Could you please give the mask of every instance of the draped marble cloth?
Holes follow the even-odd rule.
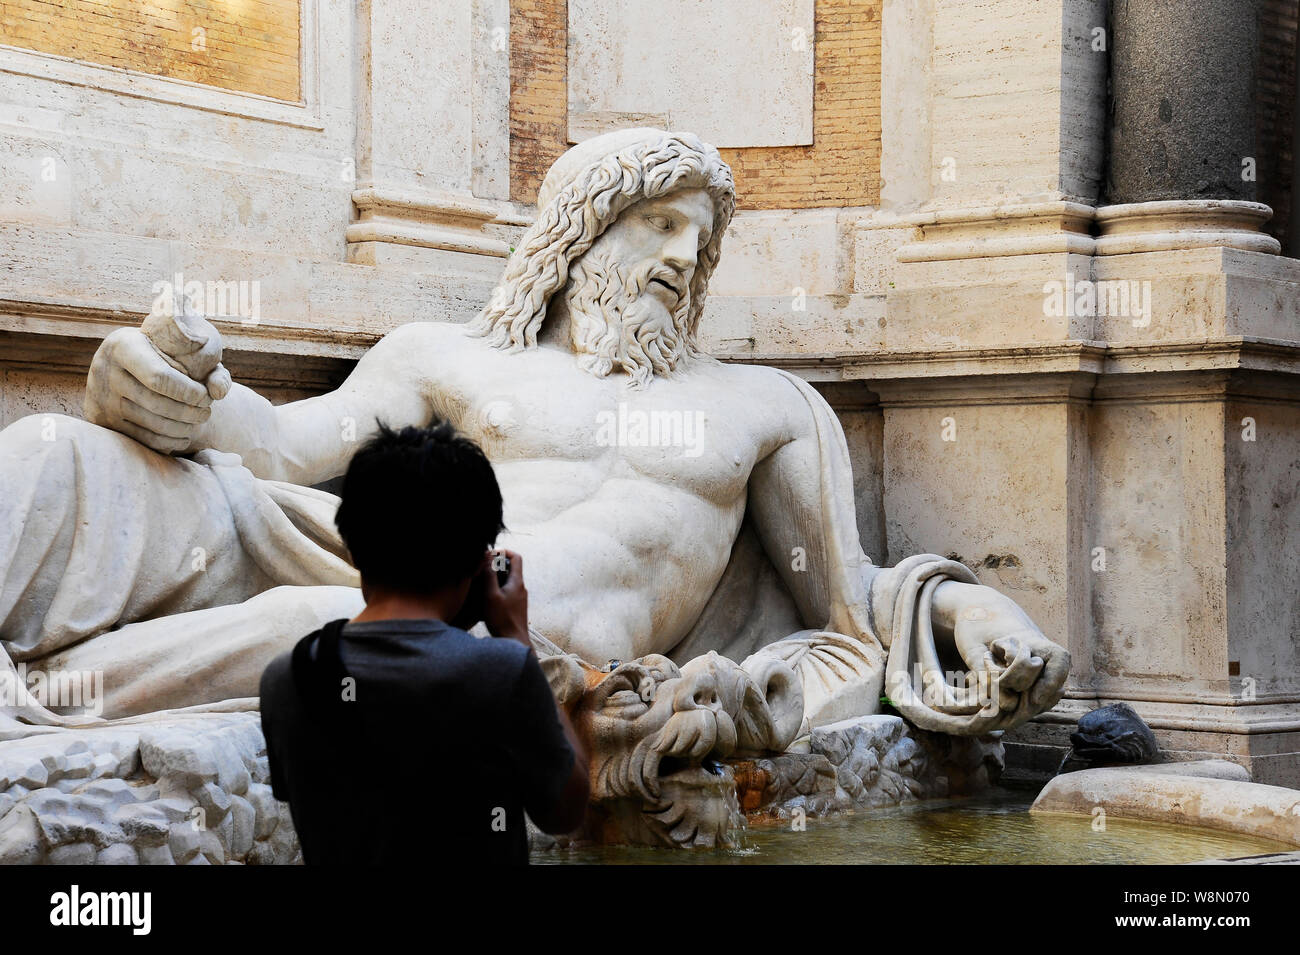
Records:
[[[58,715],[25,693],[15,663],[42,669],[109,665],[124,653],[135,661],[132,673],[114,675],[120,697],[142,704],[156,698],[175,709],[191,689],[201,708],[256,708],[256,698],[212,700],[212,682],[242,654],[269,663],[268,640],[280,651],[330,617],[330,607],[360,606],[357,572],[347,563],[333,520],[338,498],[321,491],[255,478],[234,455],[205,450],[189,459],[159,455],[125,436],[72,418],[49,414],[21,419],[0,436],[0,739],[103,721],[92,717]],[[907,559],[892,579],[887,608],[871,607],[869,581],[876,572],[860,548],[854,509],[851,467],[840,421],[812,387],[793,375],[781,371],[806,400],[820,450],[820,524],[825,558],[806,567],[822,620],[803,621],[747,515],[727,569],[693,629],[669,654],[678,663],[713,649],[752,668],[769,655],[792,665],[805,691],[805,728],[878,711],[887,670],[908,672],[918,660],[929,670],[939,666],[929,631],[929,595],[941,579],[975,580],[963,566],[929,554]],[[989,713],[949,694],[935,703],[890,682],[900,712],[921,727],[966,735],[1006,726],[1028,714]],[[53,418],[57,439],[46,441],[39,430]],[[171,674],[178,663],[191,674],[183,680]]]
[[[338,498],[318,490],[254,478],[236,455],[205,451],[189,459],[161,455],[116,432],[60,415],[32,415],[0,432],[0,740],[59,726],[100,724],[94,717],[56,714],[25,693],[16,664],[42,672],[105,670],[105,693],[127,703],[129,712],[182,708],[189,702],[222,709],[256,709],[257,677],[270,658],[329,617],[360,610],[359,577],[347,560],[333,523]],[[221,694],[222,676],[239,670],[241,692]]]

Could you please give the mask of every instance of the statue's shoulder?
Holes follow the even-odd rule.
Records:
[[[761,395],[778,402],[783,403],[796,399],[798,386],[791,376],[778,369],[767,365],[747,363],[727,362],[720,364],[719,369],[728,386],[738,393],[753,396]]]
[[[784,436],[781,440],[806,433],[816,426],[818,406],[829,407],[818,391],[806,381],[794,374],[768,365],[745,363],[726,363],[722,366],[727,393],[740,397],[746,407],[761,409],[761,419],[771,422],[775,435]]]
[[[399,326],[386,334],[375,347],[382,346],[385,351],[414,352],[426,357],[428,351],[435,350],[440,354],[460,352],[473,346],[482,339],[470,333],[466,325],[447,321],[412,321]]]

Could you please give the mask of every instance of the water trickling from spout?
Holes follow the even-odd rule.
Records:
[[[1074,755],[1074,750],[1072,746],[1065,754],[1057,768],[1055,775],[1059,775],[1062,771],[1064,767]]]
[[[743,851],[752,849],[748,835],[748,827],[745,815],[741,808],[735,785],[727,788],[724,797],[727,815],[727,825],[724,837],[724,847],[730,850],[739,850]]]

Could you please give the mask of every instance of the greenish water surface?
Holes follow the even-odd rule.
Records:
[[[1173,864],[1294,850],[1277,842],[1179,825],[1107,819],[1104,831],[1095,829],[1092,817],[1028,814],[1032,793],[1010,792],[975,799],[931,801],[829,818],[807,820],[805,831],[792,831],[789,822],[748,827],[740,836],[741,848],[691,851],[619,847],[534,851],[533,864],[1113,864]]]

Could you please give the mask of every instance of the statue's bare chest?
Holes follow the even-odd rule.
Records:
[[[742,493],[762,449],[771,445],[771,425],[755,397],[721,387],[716,373],[656,379],[645,389],[628,389],[625,374],[599,378],[580,368],[572,355],[544,353],[496,354],[500,359],[475,362],[472,374],[461,374],[440,388],[441,404],[458,428],[476,440],[496,464],[517,461],[571,462],[586,469],[600,469],[608,479],[642,479],[673,485],[724,505]]]

